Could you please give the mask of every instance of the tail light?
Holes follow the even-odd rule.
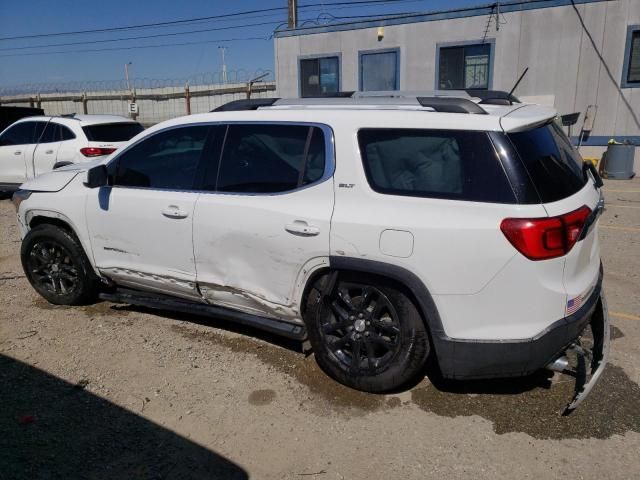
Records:
[[[116,150],[116,148],[93,147],[80,148],[80,152],[86,157],[93,157],[106,155],[110,154]]]
[[[503,233],[509,241],[518,251],[531,260],[541,260],[559,257],[567,254],[579,239],[586,221],[592,212],[586,205],[577,210],[557,217],[537,218],[530,219],[524,218],[508,218],[503,220],[500,227]]]

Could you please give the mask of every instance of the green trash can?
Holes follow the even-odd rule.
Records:
[[[606,177],[610,179],[629,179],[635,177],[634,167],[635,145],[631,144],[614,143],[610,142],[605,153],[605,167]]]

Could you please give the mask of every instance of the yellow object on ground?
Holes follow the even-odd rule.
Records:
[[[583,157],[583,160],[586,162],[591,163],[596,168],[600,159],[597,157]]]

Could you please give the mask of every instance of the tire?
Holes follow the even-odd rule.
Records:
[[[423,373],[430,350],[429,336],[422,318],[414,303],[400,290],[382,280],[369,283],[342,273],[329,293],[322,294],[329,277],[325,277],[316,283],[308,297],[305,315],[309,338],[318,364],[330,376],[346,386],[366,392],[380,393],[396,390],[415,380]]]
[[[28,232],[22,243],[21,252],[22,265],[27,278],[35,290],[50,303],[58,305],[82,305],[95,301],[99,292],[99,281],[78,239],[70,232],[57,226],[44,224],[37,226]]]

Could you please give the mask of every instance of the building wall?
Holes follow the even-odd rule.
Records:
[[[504,12],[498,32],[493,21],[486,38],[496,40],[492,89],[510,90],[523,70],[529,66],[529,71],[518,88],[516,96],[554,105],[560,114],[583,112],[573,132],[580,129],[588,105],[597,105],[597,113],[590,145],[603,144],[611,136],[640,136],[640,88],[620,88],[624,59],[627,25],[640,25],[640,0],[593,1],[577,2],[577,8],[597,47],[610,69],[610,76],[582,26],[572,5]],[[489,16],[483,15],[384,26],[384,38],[378,42],[377,26],[347,30],[305,34],[294,32],[276,37],[275,56],[277,93],[282,97],[295,97],[299,95],[298,60],[303,56],[341,53],[341,90],[358,90],[358,51],[400,47],[400,88],[404,90],[432,90],[436,88],[436,44],[441,43],[483,39]]]

